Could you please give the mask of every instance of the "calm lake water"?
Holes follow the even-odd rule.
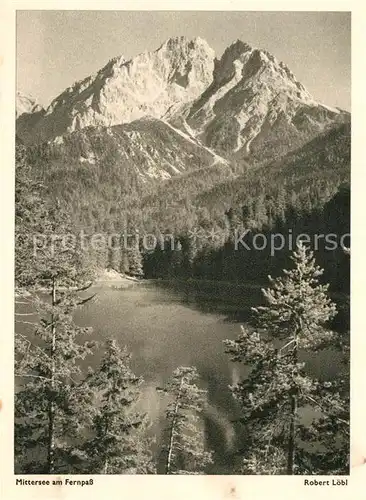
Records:
[[[117,339],[121,345],[126,345],[133,356],[132,366],[136,374],[142,375],[145,380],[141,405],[149,414],[154,424],[151,431],[157,438],[157,446],[161,435],[165,406],[164,397],[156,391],[156,387],[163,385],[177,366],[195,366],[201,377],[201,385],[208,390],[208,409],[204,416],[203,422],[208,446],[215,452],[215,466],[210,473],[229,473],[235,458],[235,452],[241,445],[240,429],[233,422],[239,413],[228,387],[246,373],[246,368],[230,362],[229,356],[224,351],[223,339],[235,339],[240,332],[240,327],[248,318],[251,306],[256,305],[262,300],[260,290],[254,286],[240,287],[228,284],[187,282],[143,282],[134,284],[126,288],[119,288],[118,284],[99,284],[93,291],[97,293],[96,298],[77,313],[76,323],[93,327],[92,337],[100,341],[111,337]],[[337,372],[340,358],[335,353],[327,352],[315,358],[307,358],[311,372],[317,377],[328,378]],[[95,365],[100,357],[98,353],[92,361]]]

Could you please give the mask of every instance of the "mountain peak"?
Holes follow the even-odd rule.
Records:
[[[287,142],[288,149],[317,134],[333,124],[348,118],[343,114],[321,105],[315,100],[284,63],[279,61],[268,51],[252,47],[240,40],[236,40],[224,52],[220,59],[216,60],[212,84],[185,112],[186,125],[195,132],[195,136],[215,151],[224,156],[233,152],[245,156],[253,155],[262,156],[266,150],[270,151],[271,142]]]
[[[238,55],[244,52],[245,52],[253,50],[251,46],[247,43],[239,39],[237,39],[231,43],[226,49],[225,52],[230,52],[230,53],[234,52]]]
[[[96,73],[69,87],[50,104],[45,115],[28,127],[30,135],[37,141],[51,140],[70,132],[88,127],[108,126],[130,123],[148,116],[174,124],[191,137],[222,155],[237,153],[251,155],[263,150],[273,141],[283,141],[283,136],[287,134],[289,146],[298,142],[303,137],[318,133],[335,121],[343,120],[343,113],[318,104],[285,64],[279,61],[268,51],[252,47],[238,38],[226,48],[220,59],[216,59],[214,51],[205,40],[199,37],[191,39],[184,36],[170,37],[156,50],[141,53],[128,60],[121,56],[115,57]]]
[[[182,46],[189,46],[190,48],[201,47],[210,51],[214,50],[211,48],[206,40],[198,36],[194,38],[190,38],[183,36],[177,36],[168,38],[161,46],[160,48],[165,47],[171,50],[177,47]]]
[[[184,36],[169,38],[154,52],[144,52],[127,61],[121,56],[113,58],[98,72],[72,85],[53,100],[47,110],[45,119],[38,123],[32,132],[37,141],[49,140],[69,132],[89,126],[110,126],[130,122],[149,115],[155,118],[163,118],[168,112],[196,99],[212,83],[215,53],[206,41],[198,37],[191,40]]]
[[[43,108],[32,95],[27,95],[20,91],[16,91],[16,118],[20,117],[23,113],[30,114],[36,113],[44,110]]]
[[[215,52],[210,46],[207,41],[200,37],[196,37],[191,39],[184,36],[180,36],[167,39],[155,52],[158,53],[164,53],[171,59],[178,57],[200,58],[214,60],[215,56]]]

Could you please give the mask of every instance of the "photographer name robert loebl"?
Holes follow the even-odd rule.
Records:
[[[348,479],[342,479],[341,478],[337,479],[322,480],[314,479],[304,479],[304,485],[307,486],[347,486],[348,484]]]

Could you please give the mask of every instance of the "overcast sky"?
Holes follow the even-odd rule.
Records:
[[[198,36],[205,38],[219,57],[228,45],[237,39],[259,48],[265,49],[287,64],[292,71],[316,99],[326,104],[350,110],[351,46],[351,13],[303,12],[176,12],[80,11],[17,11],[17,65],[18,89],[37,98],[41,104],[46,105],[67,87],[101,68],[112,57],[122,55],[128,58],[146,50],[154,50],[170,37],[184,35],[190,38]]]

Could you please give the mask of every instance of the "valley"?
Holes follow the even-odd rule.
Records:
[[[65,89],[44,108],[33,98],[17,92],[16,151],[16,231],[15,276],[19,319],[16,328],[18,375],[18,470],[36,472],[200,474],[344,474],[347,467],[347,427],[349,395],[347,391],[349,353],[351,113],[317,101],[289,69],[271,53],[238,40],[227,46],[219,58],[205,39],[180,37],[166,39],[159,47],[128,58],[120,55],[109,60],[101,69]],[[23,442],[39,432],[42,451],[30,462]],[[33,402],[40,421],[26,437],[28,413]],[[298,441],[294,459],[285,455],[287,440]],[[49,422],[58,437],[47,431],[41,422]],[[327,237],[331,234],[334,245],[329,248]],[[175,451],[174,436],[181,440]],[[273,248],[276,237],[282,246]]]

